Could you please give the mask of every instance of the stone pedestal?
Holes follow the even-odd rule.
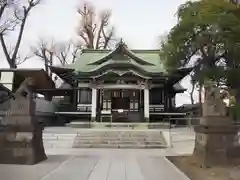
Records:
[[[35,114],[36,105],[34,100],[23,97],[18,97],[14,100],[11,100],[10,104],[11,106],[7,116],[5,118],[5,127],[1,129],[0,135],[1,139],[0,144],[0,163],[5,164],[19,164],[30,165],[35,164],[46,159],[47,158],[44,150],[43,141],[42,137],[43,125],[39,124],[38,120]]]
[[[227,116],[226,109],[220,94],[220,90],[210,82],[205,83],[205,100],[202,106],[202,114],[203,116],[200,121],[200,125],[195,127],[196,137],[195,141],[194,156],[199,160],[197,161],[206,166],[214,166],[225,165],[232,162],[236,157],[240,157],[239,145],[238,140],[238,127],[233,125],[231,119]]]
[[[217,125],[218,126],[208,125],[200,125],[195,127],[196,137],[195,142],[194,155],[198,160],[200,163],[206,165],[204,166],[220,165],[228,164],[235,155],[231,154],[236,150],[235,141],[238,129],[234,126],[229,125],[225,126]],[[221,125],[220,119],[223,117],[219,117],[219,121]],[[216,118],[218,117],[213,117]]]

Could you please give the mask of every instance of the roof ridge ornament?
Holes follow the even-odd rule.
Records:
[[[119,48],[117,47],[122,46],[129,47],[127,45],[123,40],[123,39],[122,37],[118,43],[117,43],[115,48]]]

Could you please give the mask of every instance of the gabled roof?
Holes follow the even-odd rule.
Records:
[[[68,67],[73,69],[78,73],[85,73],[90,74],[96,72],[100,69],[106,69],[103,67],[114,67],[115,65],[120,68],[122,67],[125,68],[128,66],[133,67],[133,66],[138,68],[139,69],[143,70],[148,73],[166,73],[166,71],[160,59],[159,54],[159,50],[131,50],[121,41],[116,47],[113,51],[109,50],[103,50],[85,49],[83,50],[81,55],[77,58],[76,62]]]
[[[187,90],[187,89],[182,86],[178,81],[177,83],[173,85],[173,88],[176,93],[182,93]]]
[[[114,50],[109,53],[105,56],[101,58],[100,59],[89,63],[88,65],[100,65],[110,60],[114,62],[114,61],[118,61],[131,63],[131,61],[135,62],[136,64],[145,65],[150,65],[154,66],[155,65],[147,61],[140,57],[132,51],[128,49],[128,47],[122,42],[124,41],[120,41]]]
[[[183,112],[192,111],[193,110],[200,109],[201,108],[201,104],[199,103],[195,103],[197,104],[184,104],[176,108],[179,110]]]
[[[0,84],[0,91],[4,91],[8,93],[11,93],[11,90],[6,87],[1,83]]]

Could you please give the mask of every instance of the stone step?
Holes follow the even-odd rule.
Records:
[[[46,148],[88,148],[86,147],[102,148],[106,147],[107,148],[162,148],[167,147],[163,136],[160,131],[149,131],[147,130],[143,131],[139,131],[131,130],[133,131],[119,130],[114,131],[110,130],[102,131],[91,130],[85,131],[84,130],[73,134],[48,133],[43,133],[43,141]]]
[[[104,136],[108,135],[115,136],[154,136],[162,134],[160,132],[152,133],[147,133],[143,132],[141,133],[137,133],[121,132],[114,132],[116,133],[108,132],[102,133],[96,132],[92,132],[94,133],[77,133],[78,136]]]
[[[108,139],[106,138],[113,139],[137,139],[135,140],[140,139],[140,140],[143,139],[147,139],[145,140],[149,139],[149,140],[153,139],[157,139],[161,138],[161,136],[149,137],[129,136],[130,137],[124,136],[115,136],[117,137],[111,136],[85,136],[83,137],[79,136],[74,137],[77,139],[89,139],[87,138],[96,139],[103,138]],[[49,139],[51,138],[47,138],[45,139]],[[63,137],[62,139],[64,139]]]
[[[166,148],[166,146],[162,145],[146,145],[132,144],[134,145],[128,144],[77,144],[79,145],[74,145],[73,148],[134,148],[135,149],[139,148],[139,149],[141,148],[158,149],[162,148]]]
[[[114,134],[120,134],[118,133],[123,134],[139,134],[146,133],[151,134],[160,133],[160,131],[147,131],[149,130],[141,131],[133,131],[135,130],[130,131],[118,130],[117,129],[114,131],[111,130],[110,132],[109,130],[105,131],[93,131],[95,130],[91,131],[86,131],[76,132],[79,134],[97,134],[95,133],[102,134],[107,134],[105,133],[111,134],[109,133]]]
[[[110,134],[112,133],[100,134],[95,133],[93,134],[78,134],[78,136],[83,136],[81,137],[90,136],[114,136],[112,137],[120,136],[124,136],[128,137],[131,136],[129,137],[134,136],[132,137],[136,136],[138,137],[138,136],[142,137],[151,136],[161,135],[159,134]]]
[[[129,138],[123,137],[125,138],[117,137],[118,138],[110,137],[98,137],[94,138],[88,137],[86,138],[76,137],[75,140],[110,140],[108,141],[115,140],[120,140],[135,141],[158,141],[163,139],[161,137],[155,138]]]
[[[159,138],[151,139],[139,139],[123,138],[110,138],[112,137],[105,138],[101,137],[95,138],[88,137],[90,138],[77,138],[69,140],[67,139],[44,139],[43,142],[53,142],[51,143],[58,142],[64,142],[62,143],[66,142],[81,141],[95,141],[93,142],[98,141],[124,141],[129,142],[127,141],[136,142],[162,142],[163,139]]]
[[[45,148],[72,148],[74,141],[76,137],[76,134],[68,134],[52,133],[43,133],[43,143]]]
[[[159,130],[140,130],[142,131],[136,130],[117,130],[119,129],[111,130],[107,130],[109,129],[103,130],[98,130],[94,129],[96,130],[81,130],[76,133],[82,134],[80,133],[84,134],[99,133],[122,133],[127,134],[125,133],[134,134],[149,133],[149,134],[154,133],[158,133],[161,131]]]
[[[156,134],[112,134],[108,133],[110,134],[78,134],[77,136],[85,137],[90,136],[107,136],[116,137],[120,136],[123,137],[121,136],[128,137],[153,137],[160,136],[160,133]]]
[[[75,140],[74,144],[75,143],[104,143],[111,144],[109,143],[116,144],[122,144],[120,143],[127,144],[162,144],[162,142],[160,141],[139,141],[123,140]]]
[[[163,136],[158,135],[160,136],[148,137],[150,136],[77,136],[74,138],[85,139],[89,138],[89,137],[94,139],[103,138],[108,138],[121,139],[125,139],[123,138],[130,139],[158,139],[162,137]]]
[[[93,134],[91,135],[78,135],[76,136],[83,137],[90,137],[88,136],[95,137],[104,137],[108,136],[113,137],[157,137],[162,136],[160,134],[150,135],[145,134],[147,135],[126,135],[120,134],[116,135],[108,134]]]

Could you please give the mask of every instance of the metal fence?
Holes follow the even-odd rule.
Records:
[[[169,123],[169,128],[165,130],[165,133],[163,130],[164,137],[165,135],[165,140],[166,140],[169,147],[176,147],[181,146],[185,148],[185,149],[190,148],[190,149],[193,148],[195,141],[195,135],[194,126],[199,125],[200,123],[200,117],[186,117],[182,118],[170,118],[168,119]]]
[[[176,118],[178,119],[173,118],[169,118],[169,129],[165,131],[167,135],[165,135],[165,138],[168,143],[169,147],[184,146],[188,146],[192,148],[194,147],[195,141],[195,133],[194,128],[195,126],[200,124],[200,121],[201,117],[188,117],[186,118]],[[235,137],[234,142],[235,146],[240,146],[240,125],[239,121],[234,121],[232,125],[234,128],[238,129],[238,132]]]

